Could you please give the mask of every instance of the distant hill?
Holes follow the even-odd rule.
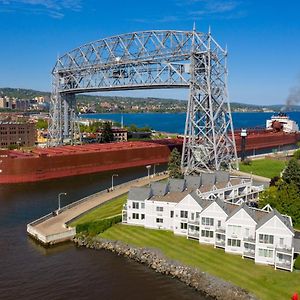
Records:
[[[97,95],[88,95],[82,94],[76,96],[78,101],[84,103],[97,103],[106,101],[112,103],[127,103],[131,105],[152,104],[156,105],[161,104],[162,106],[175,105],[179,108],[177,109],[184,111],[188,102],[186,101],[175,99],[162,98],[148,97],[141,97],[137,98],[133,97],[129,97]],[[28,89],[14,88],[0,88],[0,97],[3,96],[14,97],[20,99],[31,99],[38,96],[50,96],[50,92],[40,91]],[[261,105],[247,104],[236,102],[231,102],[231,107],[232,111],[280,111],[285,105]],[[293,105],[288,108],[288,111],[300,111],[300,106]]]

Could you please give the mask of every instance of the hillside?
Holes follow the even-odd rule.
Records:
[[[95,106],[96,110],[103,112],[100,108],[100,103],[106,102],[112,105],[116,105],[120,108],[125,106],[127,111],[129,107],[137,106],[146,108],[142,111],[146,111],[150,107],[158,107],[157,111],[169,111],[171,106],[173,111],[186,111],[187,101],[180,100],[176,99],[158,98],[152,97],[136,98],[132,97],[110,96],[102,95],[88,95],[82,94],[76,96],[78,102],[84,105],[88,105]],[[12,97],[20,99],[31,99],[38,96],[50,96],[50,92],[40,91],[28,89],[10,88],[0,88],[0,97],[5,96]],[[236,102],[232,102],[231,107],[232,111],[245,111],[252,112],[259,111],[257,112],[268,111],[274,111],[276,112],[282,109],[283,105],[257,105],[247,104]],[[288,111],[300,111],[300,106],[293,105],[288,108]]]

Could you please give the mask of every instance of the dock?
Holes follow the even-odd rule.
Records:
[[[68,223],[95,208],[111,200],[128,192],[132,186],[144,186],[151,183],[151,182],[158,181],[168,178],[168,173],[159,173],[154,176],[141,178],[134,180],[115,186],[113,191],[107,192],[107,190],[102,191],[84,198],[65,206],[59,210],[50,213],[32,222],[27,225],[27,233],[43,245],[53,245],[58,243],[72,240],[76,233],[76,228],[68,226]]]

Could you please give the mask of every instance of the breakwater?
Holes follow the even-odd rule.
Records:
[[[76,246],[99,250],[103,249],[131,259],[137,262],[145,265],[159,273],[170,276],[177,279],[209,297],[219,300],[255,300],[256,298],[245,290],[230,283],[208,274],[192,267],[184,265],[176,261],[170,260],[157,250],[144,248],[137,248],[119,241],[112,241],[100,238],[101,237],[91,237],[82,234],[75,237],[73,241],[78,245]]]

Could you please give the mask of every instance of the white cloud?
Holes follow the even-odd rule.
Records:
[[[14,11],[18,11],[26,13],[41,14],[46,14],[54,18],[62,18],[67,10],[80,11],[82,6],[81,7],[82,0],[0,0],[0,12]]]

